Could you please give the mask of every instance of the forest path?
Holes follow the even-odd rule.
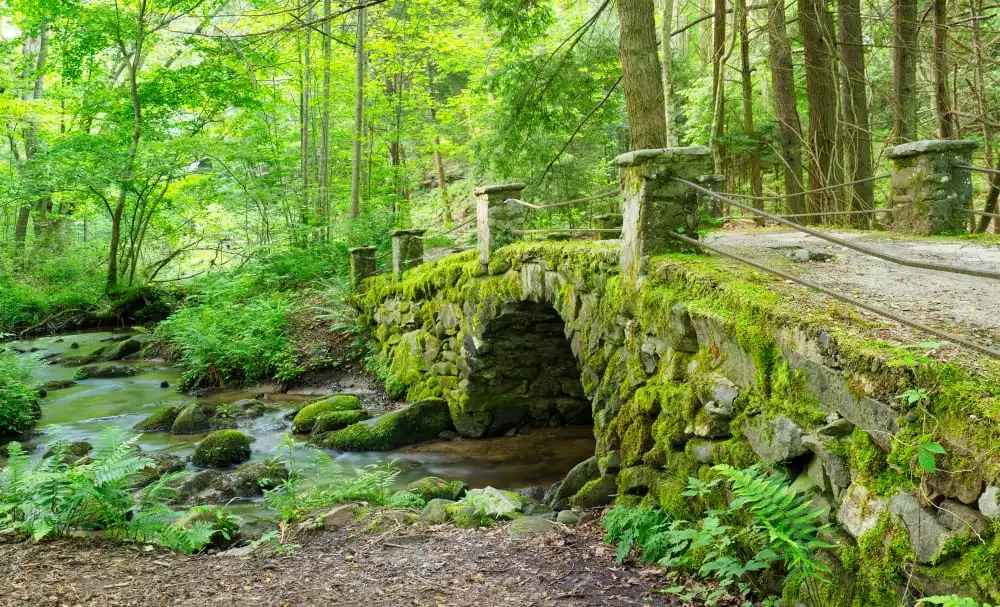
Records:
[[[358,524],[346,530],[319,531],[299,540],[304,545],[290,556],[249,557],[185,556],[112,543],[81,540],[39,544],[21,543],[0,545],[0,605],[41,607],[71,605],[132,606],[168,605],[175,606],[399,606],[517,606],[682,605],[683,601],[650,591],[671,586],[663,569],[615,564],[615,549],[601,543],[601,531],[595,522],[576,528],[560,527],[557,531],[523,540],[510,539],[506,525],[477,530],[464,530],[446,526],[428,528],[400,527],[388,532],[364,532]]]
[[[910,268],[872,257],[800,232],[781,229],[739,229],[714,232],[705,237],[706,242],[715,245],[870,304],[878,305],[903,316],[939,329],[966,336],[986,345],[1000,346],[1000,281],[952,273]],[[836,231],[830,233],[845,240],[906,259],[995,271],[1000,268],[1000,245],[981,241],[939,238],[910,238],[875,232]],[[810,261],[800,262],[793,257],[801,248],[810,251]],[[907,330],[891,341],[912,340]],[[833,256],[824,260],[824,254]]]

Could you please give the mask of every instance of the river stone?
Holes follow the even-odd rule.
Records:
[[[50,392],[61,390],[74,386],[78,382],[71,380],[57,380],[55,381],[50,381],[42,384],[41,389]]]
[[[425,506],[420,516],[420,521],[429,524],[435,525],[447,522],[448,518],[448,506],[455,503],[454,501],[445,499],[431,499]]]
[[[1000,487],[993,485],[989,485],[979,498],[978,503],[979,509],[981,513],[990,519],[996,519],[1000,518]]]
[[[140,352],[144,344],[142,340],[133,337],[106,347],[100,352],[100,359],[108,361],[119,361]]]
[[[191,460],[193,464],[200,467],[225,468],[242,463],[250,459],[251,455],[251,438],[236,430],[220,430],[211,433],[202,440],[197,446]]]
[[[555,531],[558,527],[551,521],[541,517],[526,516],[513,520],[508,527],[508,532],[511,538],[516,539],[526,539],[539,534]]]
[[[264,491],[274,489],[290,477],[287,468],[279,461],[275,459],[270,459],[251,463],[242,466],[237,469],[218,478],[212,483],[211,487],[229,498],[238,497],[255,497],[263,495]]]
[[[915,496],[908,491],[900,490],[891,497],[889,504],[889,512],[899,517],[909,534],[910,543],[918,563],[925,564],[930,564],[940,555],[946,542],[955,534],[939,523],[933,513],[922,507]]]
[[[585,484],[574,496],[569,499],[569,505],[578,508],[594,508],[608,505],[612,503],[617,492],[617,479],[615,475],[604,475]],[[553,507],[561,510],[558,500]]]
[[[136,483],[138,487],[143,487],[159,480],[166,475],[175,473],[185,469],[187,464],[178,456],[160,452],[151,453],[143,455],[155,463],[143,469]]]
[[[134,430],[141,433],[146,433],[169,432],[180,414],[182,409],[178,406],[164,406],[145,419],[134,426]]]
[[[436,499],[443,499],[451,501],[456,500],[466,492],[467,486],[463,481],[449,481],[436,477],[424,477],[408,484],[405,490],[429,502]]]
[[[564,510],[557,513],[556,522],[569,526],[576,526],[580,524],[581,520],[580,516],[571,510]]]
[[[209,488],[210,485],[223,474],[221,471],[208,469],[195,472],[183,478],[176,479],[167,484],[176,488],[175,501],[181,503],[185,503],[191,501],[195,496]]]
[[[130,377],[140,373],[139,369],[130,366],[109,364],[110,365],[90,365],[84,366],[78,369],[75,375],[75,379],[81,380],[90,379],[105,379]]]
[[[212,425],[212,416],[215,412],[215,407],[199,403],[192,403],[181,410],[171,427],[171,433],[181,435],[205,433],[210,430]]]
[[[856,539],[877,526],[879,519],[888,506],[884,500],[871,494],[865,486],[855,482],[847,489],[846,494],[836,516],[838,522],[850,535]]]
[[[576,465],[567,475],[551,499],[550,504],[554,504],[562,500],[566,500],[575,495],[589,482],[601,477],[600,469],[596,457],[591,457]]]
[[[807,449],[803,443],[803,433],[801,428],[786,416],[780,416],[770,420],[765,420],[762,416],[757,416],[746,423],[743,428],[744,433],[749,442],[752,449],[765,463],[776,463],[790,460],[808,453]]]

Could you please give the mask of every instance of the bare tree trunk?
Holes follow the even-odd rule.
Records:
[[[792,213],[805,213],[805,200],[803,195],[802,176],[801,143],[803,139],[801,123],[796,103],[795,84],[790,43],[787,35],[785,7],[783,0],[768,0],[768,32],[771,74],[775,111],[781,135],[780,155],[782,159],[785,192],[788,197],[788,210]]]
[[[724,174],[724,160],[725,150],[723,140],[725,133],[725,73],[724,75],[726,56],[725,44],[726,40],[726,0],[715,0],[714,7],[713,29],[712,83],[713,122],[712,127],[712,139],[711,146],[713,153],[715,172],[719,174]]]
[[[657,54],[657,43],[653,0],[619,0],[618,7],[620,22],[620,54],[622,66],[624,89],[632,149],[656,149],[666,147],[666,129],[661,66]]]
[[[328,228],[330,221],[331,210],[329,190],[329,157],[331,77],[331,64],[332,56],[330,15],[332,11],[332,0],[324,0],[324,6],[323,10],[324,20],[323,28],[324,36],[322,48],[323,56],[323,77],[320,154],[319,161],[317,214],[321,227]],[[325,241],[327,235],[324,232],[323,237]]]
[[[741,52],[741,76],[743,120],[743,134],[746,139],[753,142],[750,152],[750,172],[752,193],[756,196],[762,196],[763,192],[760,150],[756,136],[753,113],[753,91],[752,74],[749,55],[749,36],[746,0],[739,0],[736,9],[738,13],[737,20],[740,38]],[[763,225],[763,219],[758,219],[759,225]]]
[[[672,147],[677,144],[673,129],[672,106],[672,52],[671,37],[675,0],[662,0],[662,25],[661,32],[662,72],[664,91],[664,102],[667,146]]]
[[[310,208],[310,127],[312,74],[311,73],[311,28],[306,28],[303,56],[303,69],[302,76],[300,134],[302,193],[302,219],[305,220]],[[312,21],[312,10],[310,9],[306,17],[307,21]]]
[[[832,19],[824,0],[799,0],[799,22],[803,40],[809,113],[809,187],[813,190],[841,183],[842,179],[837,150],[838,134],[838,95],[835,44]],[[841,195],[836,189],[807,194],[807,212],[822,212],[842,210]]]
[[[355,81],[356,91],[354,114],[354,132],[352,156],[352,184],[350,218],[359,219],[361,212],[361,199],[362,143],[364,123],[364,94],[366,63],[365,41],[367,26],[367,8],[358,9],[356,39],[355,43],[356,65]]]
[[[984,75],[984,54],[981,36],[980,16],[982,8],[982,0],[970,0],[969,7],[972,26],[972,36],[974,63],[975,94],[978,107],[979,116],[984,142],[984,159],[987,167],[995,168],[992,124],[987,103],[987,94]],[[985,211],[989,213],[996,213],[1000,196],[1000,175],[992,174],[989,180],[990,187],[985,206]],[[980,233],[986,232],[992,221],[995,230],[1000,227],[996,221],[984,216],[980,220],[975,232]]]
[[[698,47],[701,66],[704,69],[710,67],[712,52],[712,19],[707,19],[701,22],[698,34]],[[712,0],[700,0],[699,7],[699,18],[707,16],[711,14]]]
[[[848,181],[864,180],[872,177],[872,156],[865,69],[865,56],[863,43],[860,0],[840,0],[839,8],[840,52],[842,67],[842,96],[846,174]],[[867,182],[848,187],[848,210],[874,209],[874,183]],[[870,217],[860,215],[854,224],[861,226],[869,224]]]
[[[934,4],[933,61],[935,88],[935,101],[939,132],[939,136],[944,139],[950,139],[958,136],[957,118],[953,113],[951,102],[951,94],[948,79],[947,37],[948,33],[947,16],[947,0],[932,0]]]
[[[917,93],[916,86],[918,25],[917,20],[917,0],[894,0],[894,61],[894,134],[896,141],[900,143],[914,140],[916,136],[917,114]]]

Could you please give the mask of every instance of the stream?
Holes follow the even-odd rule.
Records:
[[[31,455],[39,460],[49,444],[57,440],[93,442],[103,429],[115,425],[129,430],[161,407],[199,401],[224,404],[257,397],[269,405],[267,414],[238,428],[253,439],[252,461],[277,456],[292,425],[283,417],[298,404],[317,396],[278,393],[273,387],[226,391],[195,399],[176,390],[182,372],[160,361],[121,362],[138,368],[140,373],[126,378],[81,380],[67,388],[51,391],[41,401],[43,414],[31,443],[37,447]],[[474,440],[433,441],[390,452],[368,453],[328,452],[347,473],[378,462],[394,461],[400,471],[399,486],[429,475],[463,481],[473,488],[491,486],[508,489],[549,485],[563,478],[573,466],[594,454],[595,442],[592,429],[584,427],[542,428],[508,437]],[[5,344],[20,356],[38,359],[33,376],[36,385],[74,379],[77,368],[59,364],[60,355],[85,355],[124,337],[125,333],[95,332],[9,342]],[[138,443],[145,452],[163,452],[187,458],[204,435],[175,435],[167,433],[141,434]],[[235,505],[239,515],[255,518],[268,512],[260,503],[252,502]],[[360,392],[365,408],[384,409],[384,402],[375,403],[370,393]],[[364,384],[367,380],[357,376],[355,383]],[[296,439],[305,443],[306,435]]]

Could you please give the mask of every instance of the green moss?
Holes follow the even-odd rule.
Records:
[[[854,606],[894,607],[903,603],[898,589],[906,586],[908,576],[906,567],[914,562],[915,557],[910,544],[908,533],[900,524],[893,522],[890,513],[884,513],[880,519],[878,524],[859,538],[856,551],[848,551],[842,561],[844,566],[855,574],[857,583],[854,594]]]
[[[181,407],[175,406],[165,406],[160,408],[150,416],[137,424],[134,428],[135,431],[143,433],[169,432],[181,411]]]
[[[337,432],[323,437],[318,441],[321,446],[340,451],[354,452],[375,451],[386,451],[437,438],[441,432],[453,429],[447,405],[442,400],[429,400],[414,404],[400,411],[389,413],[380,417],[373,423],[357,423]]]
[[[220,430],[210,434],[197,446],[192,458],[192,463],[197,466],[204,467],[224,468],[233,466],[249,460],[251,456],[251,438],[235,430]]]
[[[352,395],[338,394],[307,405],[300,410],[293,420],[292,432],[305,434],[312,432],[317,419],[323,414],[340,411],[353,411],[360,410],[362,406],[359,398]]]
[[[456,527],[468,529],[468,528],[489,527],[497,521],[484,513],[478,512],[472,505],[459,502],[460,503],[449,504],[445,506],[446,511],[450,519]]]
[[[406,486],[407,491],[416,495],[429,502],[434,499],[444,499],[453,501],[459,499],[466,490],[467,485],[460,481],[450,481],[437,477],[426,477],[412,482]]]
[[[331,411],[320,414],[315,420],[312,431],[313,435],[318,435],[343,429],[353,424],[361,422],[370,418],[370,414],[364,410],[350,410],[348,411]]]

